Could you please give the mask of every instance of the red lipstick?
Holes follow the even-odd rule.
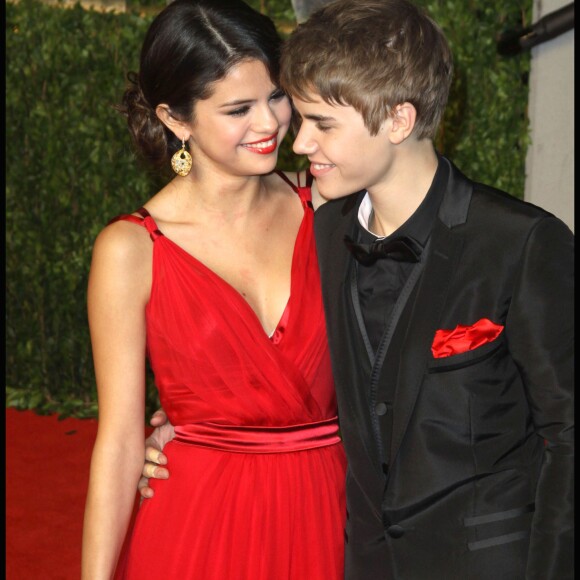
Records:
[[[278,145],[277,138],[278,133],[276,133],[271,136],[251,143],[245,143],[241,145],[248,151],[259,154],[264,155],[270,154],[276,150]]]

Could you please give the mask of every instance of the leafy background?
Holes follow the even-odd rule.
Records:
[[[126,71],[136,70],[142,38],[153,17],[165,6],[164,2],[129,0],[126,13],[116,14],[83,9],[79,4],[70,8],[54,7],[32,0],[6,4],[6,205],[7,221],[6,362],[7,406],[66,416],[92,417],[97,415],[95,382],[86,315],[86,290],[93,240],[111,217],[139,208],[162,184],[135,159],[124,120],[113,108],[123,94]],[[532,0],[422,0],[423,4],[446,32],[455,56],[456,72],[448,108],[436,143],[439,151],[448,156],[469,176],[523,197],[526,149],[529,143],[527,109],[530,56],[526,53],[510,58],[497,56],[496,43],[501,32],[530,24]],[[252,0],[248,3],[272,17],[284,37],[296,26],[290,0]],[[282,147],[279,166],[285,170],[304,166],[304,161],[293,156],[288,138]],[[152,374],[148,372],[148,413],[157,406]]]

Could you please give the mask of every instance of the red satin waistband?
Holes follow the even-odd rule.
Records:
[[[218,424],[208,422],[176,426],[174,441],[226,451],[242,453],[278,453],[305,450],[336,444],[342,441],[338,435],[338,419],[334,418],[314,423],[307,424],[275,427],[269,426],[242,426]]]

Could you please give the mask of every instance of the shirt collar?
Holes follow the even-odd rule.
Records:
[[[368,192],[365,193],[358,210],[358,218],[359,230],[362,234],[363,239],[369,240],[383,239],[392,237],[407,236],[412,237],[424,247],[429,237],[438,212],[439,207],[443,197],[448,176],[448,165],[442,161],[438,154],[439,163],[431,185],[424,199],[416,210],[398,229],[388,236],[381,237],[369,231],[368,226],[372,210],[372,204]]]

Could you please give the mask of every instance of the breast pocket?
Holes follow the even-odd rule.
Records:
[[[502,350],[506,348],[503,332],[496,340],[485,344],[475,349],[462,353],[441,358],[432,358],[428,367],[428,372],[432,374],[465,368],[482,362],[491,357]]]

